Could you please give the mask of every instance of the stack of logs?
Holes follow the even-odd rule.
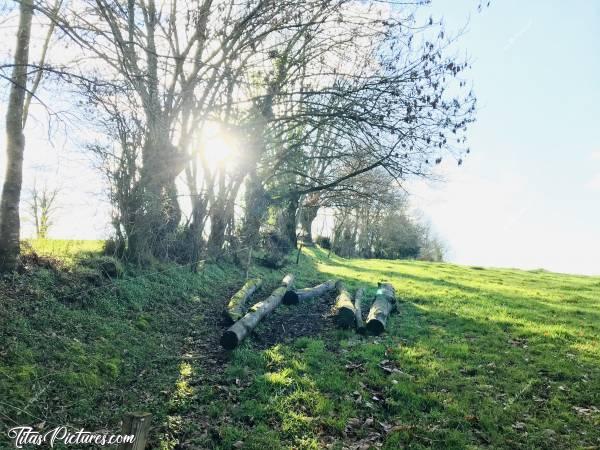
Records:
[[[262,285],[262,279],[249,279],[242,288],[231,298],[226,311],[228,318],[234,324],[221,336],[221,345],[226,349],[230,350],[236,347],[257,326],[259,322],[280,304],[293,305],[312,298],[322,296],[333,291],[337,292],[334,308],[334,313],[337,324],[341,327],[348,328],[355,327],[358,332],[362,334],[368,332],[379,335],[385,330],[388,317],[397,308],[394,289],[390,283],[380,282],[373,302],[365,323],[362,318],[362,304],[364,297],[364,288],[357,289],[353,300],[350,293],[341,281],[330,280],[311,288],[293,290],[294,276],[290,273],[283,278],[280,286],[266,299],[255,304],[244,314],[248,300]]]

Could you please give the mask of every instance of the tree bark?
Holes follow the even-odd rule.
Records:
[[[343,283],[340,281],[335,284],[338,291],[338,295],[336,299],[334,308],[337,324],[343,327],[351,327],[354,325],[355,317],[355,311],[351,295],[346,289]]]
[[[296,304],[301,301],[308,300],[312,298],[322,296],[336,288],[336,280],[329,280],[314,287],[310,288],[299,289],[294,291],[288,291],[284,297],[283,302],[285,304]],[[288,295],[293,293],[295,296]]]
[[[374,334],[381,334],[385,329],[389,315],[396,309],[395,291],[391,284],[380,282],[376,295],[375,300],[369,312],[366,325],[368,331]]]
[[[292,289],[294,280],[293,274],[288,274],[283,279],[280,287],[278,288],[266,299],[253,305],[247,314],[231,326],[221,337],[221,345],[228,350],[234,349],[258,324],[261,320],[275,309],[281,302],[286,292]]]
[[[256,172],[256,168],[249,173],[246,185],[245,202],[245,213],[241,233],[241,237],[244,244],[249,247],[256,247],[260,239],[260,227],[268,208],[269,202],[268,196]]]
[[[355,294],[355,298],[354,303],[355,313],[356,329],[359,334],[365,334],[366,330],[364,322],[362,318],[362,301],[364,293],[364,288],[359,288]]]
[[[14,61],[9,98],[6,117],[6,129],[7,143],[6,147],[7,161],[5,176],[0,203],[0,272],[7,272],[15,269],[20,249],[20,226],[19,207],[22,185],[23,157],[25,145],[25,137],[23,131],[23,119],[27,80],[27,67],[29,59],[29,46],[33,13],[33,0],[21,0],[20,5],[20,17],[18,29]]]
[[[312,223],[318,214],[319,206],[302,205],[299,215],[299,222],[301,230],[300,232],[300,236],[302,240],[305,245],[309,245],[313,243],[312,236]]]
[[[279,216],[279,229],[281,236],[285,238],[286,243],[289,243],[289,248],[286,250],[290,250],[297,247],[297,215],[299,204],[299,196],[293,195],[284,203]]]
[[[227,306],[227,314],[233,323],[243,317],[246,304],[248,300],[262,285],[262,280],[258,278],[248,280],[244,285],[230,300]]]

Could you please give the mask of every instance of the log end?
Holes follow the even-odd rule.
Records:
[[[375,319],[371,319],[373,320],[368,321],[366,325],[367,330],[371,333],[377,335],[381,334],[385,329],[385,327],[381,321]]]
[[[337,314],[336,319],[339,326],[349,328],[354,326],[355,322],[355,314],[353,310],[349,308],[340,308]]]
[[[299,303],[299,298],[298,294],[294,291],[290,290],[287,290],[282,299],[282,303],[286,305],[295,305]]]
[[[227,330],[222,336],[220,342],[223,347],[227,350],[231,350],[235,348],[238,344],[238,339],[237,334],[230,330]]]

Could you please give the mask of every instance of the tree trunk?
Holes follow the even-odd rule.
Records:
[[[359,334],[365,334],[366,330],[364,322],[362,318],[362,301],[364,293],[364,288],[359,288],[355,294],[355,299],[354,303],[355,313],[356,329]]]
[[[298,289],[294,291],[290,291],[284,296],[283,303],[286,304],[296,304],[300,301],[308,300],[312,298],[321,296],[326,294],[336,288],[336,280],[330,280],[318,285],[311,288]],[[296,295],[288,295],[292,293]]]
[[[210,233],[207,245],[208,254],[212,258],[216,258],[221,255],[221,254],[225,240],[225,231],[227,223],[227,219],[226,214],[222,205],[213,205],[214,211],[211,212],[210,217]]]
[[[374,334],[381,334],[385,329],[389,315],[395,310],[396,306],[395,294],[394,289],[390,283],[379,283],[379,287],[376,294],[375,300],[369,312],[366,325],[368,331]]]
[[[297,215],[299,203],[299,196],[293,195],[292,197],[286,200],[279,216],[278,226],[281,235],[288,244],[289,242],[289,248],[286,250],[290,250],[297,247]]]
[[[300,235],[301,239],[305,245],[309,245],[313,243],[312,236],[312,223],[318,214],[319,206],[313,206],[305,205],[301,207],[299,217],[299,221],[301,230]]]
[[[234,348],[241,343],[246,336],[256,327],[261,320],[275,309],[281,302],[286,292],[292,289],[294,280],[293,274],[287,274],[282,281],[282,285],[278,288],[265,300],[257,303],[251,307],[250,311],[228,329],[221,337],[221,344],[225,349],[230,350]]]
[[[15,269],[18,256],[20,252],[20,226],[19,207],[22,184],[23,157],[25,145],[25,137],[23,133],[23,124],[24,104],[26,95],[27,75],[29,56],[29,46],[33,13],[32,0],[21,0],[20,5],[20,15],[14,60],[15,65],[12,74],[10,91],[6,117],[6,130],[7,142],[6,146],[7,162],[4,181],[0,203],[0,272],[7,272]]]
[[[249,247],[256,247],[260,238],[260,227],[268,208],[269,200],[261,181],[256,173],[254,169],[249,175],[246,185],[245,202],[245,213],[241,233],[242,242]]]
[[[248,300],[262,285],[262,280],[257,278],[248,280],[244,285],[230,300],[227,306],[227,314],[233,323],[243,317],[246,304]]]
[[[354,325],[355,317],[355,312],[354,307],[350,293],[346,289],[343,283],[340,281],[335,284],[338,291],[338,295],[335,302],[334,311],[338,325],[345,327],[351,327]]]

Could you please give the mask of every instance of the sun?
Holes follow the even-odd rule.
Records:
[[[200,151],[207,162],[212,169],[221,168],[226,168],[233,165],[235,156],[238,152],[238,145],[234,137],[224,131],[222,126],[215,122],[208,122],[204,127],[201,139],[201,146]]]

